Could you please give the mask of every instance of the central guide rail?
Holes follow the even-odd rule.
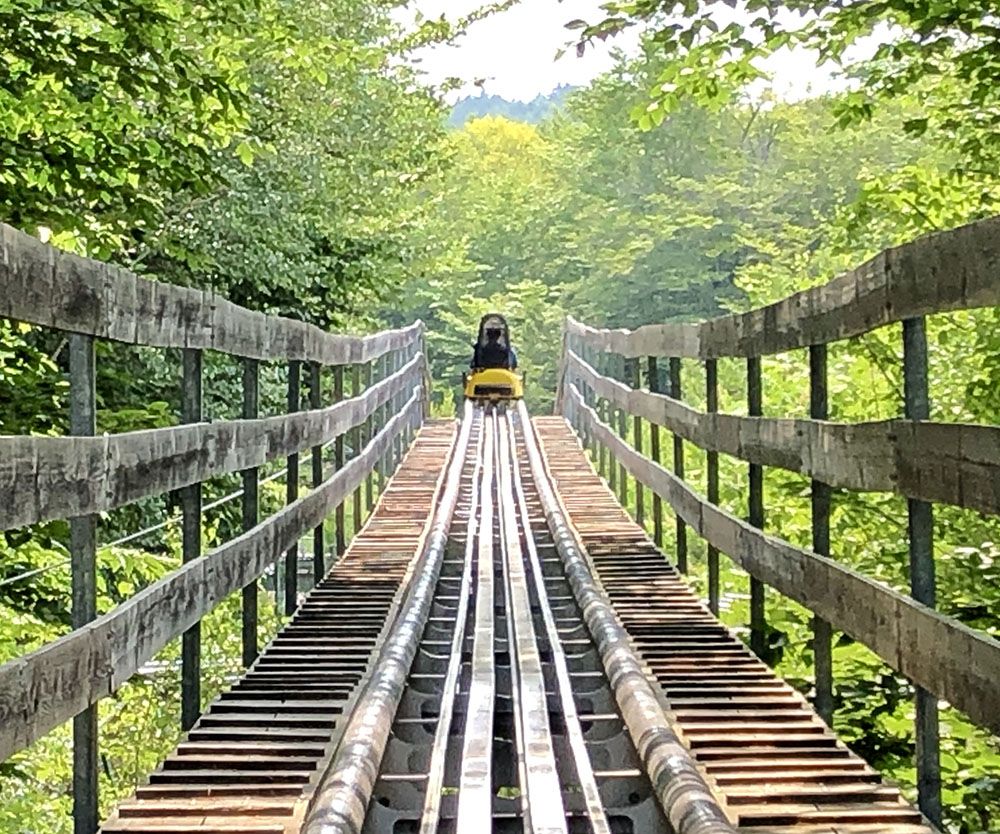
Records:
[[[467,444],[454,452],[463,457],[457,501],[430,609],[401,696],[361,830],[375,834],[482,832],[536,832],[540,834],[610,834],[614,832],[668,832],[668,824],[618,706],[616,695],[571,587],[552,533],[530,458],[538,449],[526,411],[469,404],[466,409]]]

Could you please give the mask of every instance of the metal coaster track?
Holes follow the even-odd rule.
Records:
[[[489,407],[468,409],[465,418],[471,429],[457,510],[431,609],[396,715],[363,826],[366,832],[529,831],[550,834],[668,831],[668,824],[618,703],[620,696],[608,676],[571,585],[548,521],[551,511],[538,487],[538,447],[525,409],[508,412]],[[699,817],[730,829],[718,806],[716,814]],[[347,826],[325,829],[318,825],[309,832],[354,830]]]

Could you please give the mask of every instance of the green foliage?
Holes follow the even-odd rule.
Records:
[[[956,169],[956,147],[932,125],[919,135],[925,101],[920,96],[888,98],[861,124],[841,117],[855,96],[828,97],[796,104],[732,99],[737,86],[695,106],[690,96],[663,113],[657,129],[647,130],[630,118],[644,94],[666,71],[688,80],[672,62],[653,52],[570,96],[562,113],[536,127],[495,118],[468,121],[451,139],[453,167],[425,184],[420,198],[436,203],[435,239],[459,242],[447,270],[414,275],[401,289],[392,321],[418,315],[428,321],[435,375],[452,397],[479,314],[493,307],[505,313],[529,374],[527,397],[534,412],[549,407],[552,389],[538,390],[531,380],[554,381],[558,318],[564,311],[605,326],[633,326],[654,321],[699,319],[772,302],[858,265],[881,249],[937,228],[948,228],[996,210],[996,179]],[[912,688],[869,651],[841,635],[835,652],[837,728],[853,747],[914,796]],[[995,310],[935,317],[930,324],[934,419],[996,422],[1000,409],[1000,340]],[[1000,532],[995,521],[940,507],[935,515],[940,609],[989,634],[1000,628],[1000,598],[992,591]],[[907,590],[906,502],[896,496],[835,493],[832,521],[835,557],[898,589]],[[897,417],[903,401],[898,327],[830,347],[831,417],[844,422]],[[998,740],[945,709],[944,777],[950,831],[982,832],[999,811],[994,781]],[[805,694],[812,689],[811,613],[771,592],[769,596],[768,659]],[[808,481],[776,470],[766,473],[768,528],[806,547],[811,537]],[[765,412],[771,416],[808,415],[808,365],[802,352],[764,359]],[[743,629],[749,617],[747,577],[730,565],[723,572],[723,620]],[[745,414],[745,370],[739,361],[721,361],[722,410]],[[745,464],[722,460],[722,504],[737,515],[745,515]],[[685,399],[703,407],[704,376],[694,363],[684,363]],[[687,476],[704,490],[705,457],[687,444]],[[693,542],[696,586],[705,589],[704,547]]]
[[[44,336],[31,326],[0,319],[0,400],[4,405],[0,410],[0,432],[7,434],[45,434],[58,433],[64,422],[60,417],[60,402],[67,389],[66,383],[60,376],[58,366],[46,348]]]
[[[772,260],[742,267],[736,277],[754,305],[763,304],[822,279],[888,245],[927,230],[929,216],[949,226],[976,217],[979,203],[956,196],[915,210],[912,195],[871,186],[877,178],[865,171],[857,202],[838,213],[823,239],[810,251],[776,251]],[[841,635],[834,653],[838,731],[858,752],[914,795],[912,687],[865,649]],[[1000,630],[1000,599],[994,593],[999,523],[949,506],[935,509],[935,546],[939,609],[993,636]],[[995,371],[980,350],[994,332],[995,310],[932,316],[929,325],[933,418],[948,421],[975,420],[996,423]],[[902,408],[901,343],[898,326],[830,347],[829,366],[832,418],[849,422],[898,416]],[[832,520],[833,556],[903,592],[907,591],[906,502],[899,497],[836,492]],[[1000,740],[974,727],[952,709],[942,711],[943,759],[946,818],[950,831],[971,832],[987,830],[1000,809],[994,784]],[[787,473],[767,471],[768,528],[804,546],[811,542],[807,481]],[[773,415],[807,414],[807,361],[802,355],[783,355],[765,360],[765,411]],[[811,675],[808,619],[782,616],[796,606],[776,599],[771,611],[778,616],[784,647],[779,670],[809,692]],[[933,176],[926,160],[921,167],[911,163],[880,181],[904,182],[913,175]],[[737,397],[742,379],[736,368],[724,373]],[[730,485],[735,481],[724,478],[730,502],[741,500]]]
[[[567,312],[606,327],[701,318],[767,303],[832,277],[891,244],[999,211],[997,8],[971,3],[744,2],[734,23],[719,4],[646,0],[610,4],[603,24],[571,23],[585,44],[639,22],[651,27],[641,59],[621,62],[586,89],[558,92],[559,106],[541,119],[542,101],[495,115],[500,103],[475,98],[462,107],[490,112],[447,133],[443,106],[403,58],[420,45],[454,40],[468,24],[513,3],[489,3],[458,22],[422,19],[404,34],[377,0],[289,0],[21,2],[1,8],[0,86],[4,220],[29,229],[50,226],[57,243],[180,283],[212,289],[244,305],[337,328],[425,319],[435,381],[434,414],[453,415],[477,320],[490,309],[507,315],[534,413],[552,408],[562,318]],[[0,537],[0,662],[38,647],[69,629],[68,528],[53,522]],[[177,742],[178,646],[174,644],[101,707],[105,811],[127,794]],[[863,647],[840,635],[836,648],[837,728],[860,753],[913,791],[912,689]],[[992,310],[933,318],[930,325],[934,418],[995,423],[1000,412],[1000,313]],[[0,320],[0,432],[62,434],[67,429],[65,344],[61,336]],[[940,608],[976,629],[1000,634],[1000,523],[949,508],[935,512]],[[116,432],[173,425],[179,420],[179,353],[103,344],[98,347],[98,430]],[[0,768],[0,832],[69,830],[68,727],[63,727]],[[900,346],[896,328],[830,347],[832,418],[842,420],[885,419],[901,411]],[[962,834],[987,830],[1000,815],[1000,745],[948,708],[943,762],[949,830]],[[895,496],[835,494],[833,517],[835,557],[894,587],[906,589],[905,503]],[[793,104],[744,95],[769,53],[793,43],[809,46],[854,73],[849,93]],[[128,544],[102,546],[97,567],[102,612],[179,565],[179,529],[172,523]],[[770,594],[768,657],[803,692],[811,690],[810,614]],[[771,469],[766,473],[768,528],[804,546],[810,541],[808,483]],[[765,412],[782,416],[808,413],[805,357],[785,354],[764,361]],[[237,597],[205,621],[207,697],[236,671]],[[241,403],[240,363],[209,353],[205,359],[206,419],[236,417]],[[138,501],[99,520],[99,541],[108,542],[177,515],[176,495]],[[747,577],[724,565],[723,620],[741,628],[748,618]],[[207,515],[205,548],[229,539],[242,529],[238,503],[229,501]],[[739,362],[719,362],[723,410],[745,414],[744,370]],[[262,366],[262,413],[285,411],[286,367]],[[745,465],[722,459],[723,506],[743,515]],[[874,32],[881,38],[874,57],[851,66],[846,48]],[[685,399],[703,401],[704,374],[686,362]],[[284,485],[272,480],[261,489],[263,514],[284,504]],[[688,478],[704,487],[705,457],[686,443]],[[270,634],[279,624],[270,577],[260,598]],[[692,541],[693,582],[704,590],[704,546]],[[232,493],[238,477],[206,483],[206,502]]]
[[[165,195],[182,187],[205,191],[214,181],[213,149],[224,148],[239,125],[248,85],[240,52],[254,10],[253,0],[224,0],[207,4],[193,0],[153,1],[96,0],[44,3],[15,0],[0,8],[0,137],[0,205],[5,220],[29,230],[39,225],[86,237],[94,246],[109,246],[136,228],[149,228]]]
[[[444,107],[401,59],[406,50],[441,35],[426,27],[409,40],[392,23],[390,6],[370,0],[226,0],[207,4],[195,0],[18,2],[0,8],[0,110],[2,219],[33,233],[48,226],[54,244],[111,260],[163,280],[211,289],[251,308],[289,315],[328,327],[367,329],[377,300],[418,261],[430,271],[453,256],[448,243],[422,231],[434,209],[412,200],[411,193],[443,168]],[[0,663],[36,648],[69,629],[68,524],[58,523],[5,532],[0,539]],[[134,680],[101,704],[102,809],[105,814],[146,776],[178,741],[178,645],[171,645]],[[63,335],[0,320],[0,432],[62,434],[67,431],[67,354]],[[101,343],[97,347],[98,432],[119,432],[175,425],[180,420],[180,352]],[[109,610],[180,564],[177,495],[167,494],[138,501],[98,519],[98,541],[111,542],[163,521],[171,522],[123,545],[103,546],[98,553],[99,611]],[[17,756],[0,770],[0,832],[68,832],[71,790],[67,725]],[[211,697],[237,671],[239,623],[237,594],[204,622],[205,695]],[[241,362],[208,352],[204,360],[205,419],[239,416],[241,400]],[[240,502],[230,501],[206,513],[204,547],[213,547],[241,532]],[[261,368],[261,413],[284,412],[287,367],[265,363]],[[261,487],[261,513],[272,513],[285,503],[284,484],[274,480]],[[204,484],[205,504],[236,490],[236,476]],[[260,602],[265,635],[275,628],[272,576]],[[448,37],[456,36],[468,22],[450,23]]]
[[[1000,32],[994,24],[998,8],[995,2],[923,2],[916,0],[841,3],[830,0],[710,0],[701,4],[685,0],[616,0],[604,6],[605,19],[591,23],[577,22],[580,52],[596,39],[605,40],[633,25],[643,26],[650,52],[668,59],[648,86],[648,99],[635,107],[631,115],[645,130],[656,126],[686,103],[720,108],[752,83],[766,77],[762,60],[787,47],[800,47],[838,68],[852,80],[852,89],[835,102],[840,126],[868,121],[887,102],[906,99],[915,109],[903,128],[915,138],[931,133],[955,151],[959,170],[994,171],[1000,150],[996,125],[1000,108]],[[867,40],[873,43],[870,49],[856,50]]]
[[[823,226],[848,200],[858,200],[866,182],[901,160],[916,167],[940,152],[906,136],[901,126],[910,112],[903,106],[878,114],[878,131],[860,127],[834,133],[835,113],[835,102],[826,99],[794,105],[773,103],[731,105],[714,111],[692,106],[681,107],[655,131],[643,131],[628,120],[636,99],[663,67],[662,59],[624,62],[612,73],[568,97],[562,112],[537,127],[493,116],[470,121],[449,136],[449,167],[428,178],[414,194],[416,206],[434,209],[419,233],[419,251],[438,254],[414,261],[407,279],[381,312],[394,325],[418,316],[427,323],[435,380],[455,386],[465,365],[478,313],[488,302],[504,309],[517,308],[524,281],[540,283],[551,290],[545,302],[510,320],[518,349],[533,318],[553,321],[554,308],[606,326],[635,326],[651,321],[702,319],[740,305],[765,282],[775,298],[800,287],[804,268],[818,281],[854,263],[857,250],[820,261],[810,255],[833,233]],[[529,375],[529,401],[536,406],[551,402],[556,361],[538,356],[545,370]],[[872,228],[866,236],[883,244],[892,240],[886,229]],[[532,379],[544,381],[550,394],[533,393]]]
[[[296,0],[265,0],[254,20],[258,34],[244,49],[248,73],[255,82],[245,110],[247,124],[232,155],[223,155],[215,163],[226,185],[205,196],[189,189],[176,192],[166,207],[164,223],[139,247],[137,262],[162,278],[218,290],[236,303],[329,326],[342,326],[400,279],[413,247],[413,230],[422,224],[422,210],[404,203],[405,196],[440,165],[441,107],[431,92],[415,85],[413,71],[399,61],[393,39],[395,30],[384,5],[368,0],[327,0],[309,5]]]

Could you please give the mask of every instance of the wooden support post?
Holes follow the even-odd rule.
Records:
[[[400,436],[401,460],[406,453],[412,441],[412,437],[413,423],[410,417],[405,422]],[[401,369],[413,358],[414,354],[409,351],[400,351],[399,368]],[[402,394],[400,400],[401,404],[405,404],[412,390],[412,387]]]
[[[600,476],[607,481],[610,477],[610,456],[608,448],[598,441],[597,446],[597,457],[594,464]],[[605,423],[610,423],[608,402],[595,393],[594,408],[596,416]],[[603,373],[605,353],[593,351],[592,361],[587,362],[599,373]]]
[[[390,462],[391,450],[387,449],[381,458],[380,463],[380,468],[382,477],[383,489],[387,483],[390,476]],[[391,397],[387,402],[385,406],[381,409],[382,415],[380,428],[387,424],[391,417],[395,407],[395,398]],[[391,375],[391,357],[390,353],[385,353],[381,359],[382,365],[382,379],[388,379]]]
[[[626,467],[620,463],[618,476],[619,495],[619,499],[622,506],[627,508],[628,500],[628,473]],[[627,413],[625,409],[618,409],[618,435],[624,439],[627,437]]]
[[[94,834],[98,828],[99,773],[98,768],[98,709],[96,704],[83,710],[73,719],[73,808],[74,834]],[[84,627],[96,617],[96,515],[88,515],[70,519],[70,542],[72,589],[71,625],[75,630]],[[96,432],[96,366],[94,340],[92,336],[73,334],[69,338],[70,366],[70,434],[80,436],[93,436]]]
[[[399,435],[392,442],[393,457],[392,464],[392,473],[394,474],[402,460],[404,449],[403,436]],[[400,371],[403,366],[403,357],[401,351],[391,351],[392,372],[394,375]],[[395,403],[393,410],[393,415],[399,412],[408,398],[408,393],[401,392],[394,397]]]
[[[380,491],[384,491],[387,483],[387,467],[386,463],[387,453],[381,457],[376,465],[379,477]],[[378,420],[376,430],[380,431],[388,421],[391,411],[391,403],[378,408]],[[385,380],[389,375],[388,354],[383,354],[379,359],[380,370],[379,375],[380,379]]]
[[[362,524],[362,487],[360,483],[353,493],[352,502],[352,510],[353,528],[356,534]],[[352,397],[358,397],[361,393],[361,369],[359,363],[353,363],[351,370]],[[362,444],[362,429],[360,423],[351,430],[351,443],[353,448],[352,459],[360,455]]]
[[[709,544],[707,550],[709,607],[713,614],[718,615],[720,610],[720,575],[719,550]],[[706,410],[710,413],[718,413],[718,362],[714,358],[705,360],[706,384]],[[717,451],[707,451],[706,458],[707,500],[715,505],[719,503],[719,460]]]
[[[818,714],[828,725],[832,726],[834,706],[833,702],[832,631],[830,623],[818,617],[813,617],[813,638],[815,691],[814,705]],[[812,549],[823,556],[830,556],[830,532],[831,488],[821,481],[811,480],[811,493]],[[809,347],[810,381],[810,418],[824,421],[829,417],[827,359],[827,345],[821,344]]]
[[[387,478],[391,478],[394,472],[397,453],[397,440],[393,440],[388,447],[385,458]],[[390,398],[386,414],[386,424],[398,412],[401,402],[401,394],[396,394]],[[394,376],[397,366],[396,358],[398,354],[394,351],[389,351],[386,355],[386,378]]]
[[[922,687],[916,687],[916,759],[919,808],[935,826],[940,827],[942,823],[939,723],[937,699]],[[932,608],[936,606],[936,584],[933,545],[933,516],[931,503],[909,498],[908,505],[909,560],[911,592],[914,599]],[[904,416],[912,420],[927,420],[931,417],[928,377],[928,354],[925,318],[903,320],[904,402]]]
[[[393,469],[393,473],[399,467],[408,448],[409,440],[408,433],[404,430],[397,437],[393,444],[396,454],[396,461]],[[412,388],[404,388],[394,398],[396,404],[392,413],[397,413],[402,410],[412,393]],[[399,373],[409,360],[405,350],[394,351],[393,374]]]
[[[688,546],[686,526],[680,515],[676,513],[676,549],[678,569],[685,573],[688,569]],[[682,400],[682,370],[681,359],[677,357],[670,357],[669,362],[670,388],[670,396],[677,401]],[[673,452],[674,472],[683,481],[685,472],[683,438],[674,432],[673,439]]]
[[[295,542],[286,553],[284,572],[285,583],[284,608],[286,616],[291,616],[297,607],[298,587],[298,542]],[[301,409],[301,362],[294,360],[288,363],[287,413],[291,414]],[[293,453],[287,457],[286,502],[290,504],[299,498],[299,453]]]
[[[581,444],[585,450],[589,448],[593,454],[595,448],[593,434],[589,426],[581,425],[578,429]],[[577,377],[574,381],[584,400],[584,402],[593,405],[596,401],[593,389]],[[578,353],[586,362],[590,350],[584,345]]]
[[[366,475],[365,484],[365,496],[367,511],[369,514],[374,506],[374,484],[372,471]],[[366,391],[372,387],[372,364],[370,360],[364,364],[362,371],[363,384]],[[373,415],[366,418],[364,425],[364,444],[366,445],[371,441],[374,436],[373,428],[374,422]]]
[[[431,379],[430,358],[428,354],[426,333],[422,331],[419,342],[416,348],[415,355],[420,356],[422,360],[421,372],[423,389],[423,405],[420,416],[415,418],[412,432],[413,438],[421,428],[424,421],[431,418],[433,394],[433,380]]]
[[[619,500],[622,507],[627,509],[628,495],[628,491],[627,470],[624,463],[620,463],[618,476],[619,496]],[[627,412],[623,407],[618,410],[617,430],[619,435],[624,441],[627,437]],[[618,380],[624,382],[626,377],[625,370],[625,358],[619,355],[616,357],[617,371],[615,375]]]
[[[751,649],[762,658],[766,650],[766,610],[765,587],[761,580],[750,576],[750,641]],[[750,464],[748,468],[749,474],[749,524],[759,528],[764,528],[763,467],[758,464]],[[762,393],[761,360],[759,355],[747,358],[747,392],[748,412],[750,416],[762,416]]]
[[[242,589],[242,662],[245,667],[251,666],[258,656],[258,584],[255,579]],[[245,470],[241,473],[243,490],[242,503],[242,528],[244,532],[251,530],[259,523],[259,469],[255,467]],[[243,361],[243,399],[242,418],[247,419],[256,419],[259,415],[259,360],[246,357]]]
[[[313,529],[313,586],[318,585],[322,580],[326,570],[325,559],[325,535],[324,526],[322,522]],[[322,366],[317,362],[312,362],[310,368],[310,408],[314,410],[322,408]],[[312,485],[314,489],[320,486],[324,481],[323,448],[322,444],[312,447],[311,453]]]
[[[182,700],[181,721],[183,730],[187,731],[196,723],[201,711],[201,693],[200,682],[201,660],[201,631],[200,621],[183,633],[182,640]],[[202,400],[203,355],[201,350],[185,348],[183,355],[182,423],[196,423],[202,420]],[[201,556],[202,489],[201,484],[197,483],[182,489],[182,537],[183,561],[187,563]]]
[[[584,444],[591,449],[591,462],[594,469],[600,473],[602,472],[602,465],[603,447],[597,439],[593,431],[581,427],[580,431]],[[574,383],[583,395],[585,399],[591,406],[599,418],[602,413],[601,400],[593,388],[585,385],[578,377],[567,376],[567,383]],[[581,344],[578,350],[573,351],[582,359],[589,364],[593,365],[593,360],[589,358],[593,352],[587,345]]]
[[[407,453],[415,437],[416,429],[418,424],[415,418],[411,416],[406,422],[402,437],[402,446],[404,455]],[[419,350],[411,350],[406,354],[401,354],[400,368],[408,362],[419,355]],[[402,402],[406,402],[408,395],[404,394]],[[429,395],[425,394],[425,398]]]
[[[597,434],[592,430],[592,426],[588,425],[581,427],[586,444],[590,448],[590,452],[594,461],[600,459],[602,446],[597,439]],[[597,393],[593,388],[588,385],[584,385],[582,391],[586,403],[592,408],[597,409],[599,400]],[[593,359],[594,350],[590,348],[585,348],[581,354],[589,365],[593,366]],[[581,382],[577,381],[577,385],[581,385]]]
[[[337,505],[335,512],[335,545],[337,557],[346,552],[345,509],[343,502]],[[334,470],[339,471],[345,465],[345,442],[343,434],[337,436],[334,442]],[[334,366],[334,402],[341,402],[344,398],[344,369],[342,365]]]
[[[607,447],[603,444],[599,442],[598,447],[598,467],[600,475],[607,480],[610,477],[609,472],[609,455]],[[603,422],[608,423],[610,410],[607,401],[598,397],[596,400],[596,412]],[[612,471],[615,467],[611,467]]]
[[[398,410],[400,400],[398,395],[394,395],[389,401],[385,410],[384,417],[384,425],[388,423]],[[395,443],[389,445],[384,460],[385,471],[387,480],[392,476],[393,470],[392,463],[395,453]],[[385,378],[389,378],[395,373],[395,352],[389,351],[385,356],[384,360],[385,364]]]
[[[645,505],[643,484],[636,478],[635,482],[636,504],[636,511],[635,520],[640,527],[644,527],[645,519]],[[633,435],[634,447],[641,456],[644,452],[643,447],[643,433],[641,416],[633,415]],[[633,388],[637,390],[641,389],[641,364],[637,357],[636,359],[631,360],[632,368],[631,380]]]
[[[399,451],[397,458],[396,469],[400,466],[407,449],[407,438],[405,432],[399,435],[397,443]],[[405,365],[407,360],[403,350],[396,352],[396,373],[400,372]],[[398,395],[398,407],[401,411],[409,398],[411,391],[405,390]]]
[[[656,546],[662,549],[664,545],[663,513],[662,500],[658,493],[652,492],[653,533]],[[660,393],[660,382],[656,356],[648,356],[647,361],[647,369],[649,388],[652,393]],[[661,429],[658,424],[650,423],[651,458],[657,463],[662,464],[660,440]]]
[[[610,488],[613,493],[617,491],[617,467],[613,457],[608,447],[602,444],[600,448],[601,464],[601,474],[608,483]],[[614,409],[608,400],[599,398],[597,402],[598,406],[597,413],[605,424],[614,429]],[[595,351],[592,366],[603,375],[608,375],[610,371],[610,358],[607,353]]]
[[[575,386],[586,402],[588,391],[587,387],[579,377],[571,377],[567,380]],[[579,425],[574,425],[582,447],[586,449],[588,444],[586,427]],[[577,352],[579,356],[585,359],[587,351],[585,346],[581,346]]]

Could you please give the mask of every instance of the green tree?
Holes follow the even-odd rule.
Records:
[[[197,0],[95,0],[40,3],[17,0],[0,8],[0,208],[6,221],[29,230],[44,224],[58,233],[85,238],[92,250],[110,254],[121,239],[146,232],[156,221],[163,201],[179,188],[203,191],[217,180],[213,150],[226,146],[243,122],[241,112],[249,91],[241,51],[254,9],[254,0],[223,0],[206,4]]]
[[[633,117],[646,129],[660,124],[686,100],[716,107],[723,105],[750,82],[766,77],[761,60],[788,46],[805,47],[821,61],[831,63],[855,80],[852,90],[837,101],[840,124],[867,120],[880,105],[901,98],[917,106],[905,128],[913,135],[922,136],[929,128],[938,131],[959,153],[963,166],[982,171],[995,170],[1000,148],[996,127],[1000,114],[1000,32],[994,23],[1000,9],[995,2],[901,0],[897,2],[833,2],[829,0],[711,0],[699,3],[688,0],[615,0],[604,7],[606,15],[601,21],[571,21],[569,27],[580,31],[579,51],[597,39],[606,39],[630,26],[641,25],[647,32],[651,49],[667,59],[649,89],[648,97],[633,110]],[[861,57],[851,48],[867,39],[875,47]]]

